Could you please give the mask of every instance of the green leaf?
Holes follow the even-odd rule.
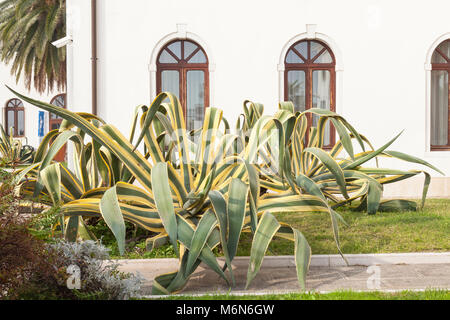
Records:
[[[292,229],[295,237],[295,260],[297,275],[301,287],[304,291],[306,288],[306,278],[310,263],[312,254],[311,249],[306,239],[302,233],[295,229]]]
[[[317,196],[325,202],[326,202],[326,199],[319,187],[313,180],[302,174],[301,174],[297,177],[296,181],[298,186],[309,194]]]
[[[400,136],[403,132],[403,130],[401,133],[397,135],[397,136],[382,147],[381,148],[366,155],[358,159],[344,167],[345,170],[350,170],[354,169],[367,162],[376,157],[382,153],[394,143]]]
[[[198,258],[203,248],[204,248],[208,238],[217,224],[217,220],[215,215],[212,210],[208,210],[203,216],[198,224],[192,239],[191,244],[189,251],[189,256],[187,261],[186,270],[185,276],[192,273],[194,264]]]
[[[209,197],[213,206],[214,212],[219,223],[221,243],[224,253],[226,264],[226,266],[229,270],[231,274],[233,284],[235,283],[234,278],[232,271],[231,264],[231,260],[228,248],[229,219],[227,208],[227,204],[223,196],[220,192],[216,191],[212,191],[209,193]]]
[[[274,236],[281,226],[276,219],[270,212],[266,212],[263,216],[257,228],[253,241],[251,250],[250,263],[248,270],[246,289],[247,289],[259,271],[266,252],[268,247]]]
[[[169,236],[171,243],[174,247],[175,251],[178,256],[178,247],[177,242],[178,238],[177,231],[177,222],[174,208],[173,203],[172,195],[169,184],[168,172],[166,163],[157,163],[152,170],[151,179],[153,185],[159,187],[153,188],[153,192],[156,205],[160,216],[166,231]]]
[[[76,242],[78,234],[79,228],[79,223],[80,217],[76,216],[71,216],[73,217],[69,217],[65,231],[65,237],[66,241],[71,242]]]
[[[178,270],[177,272],[173,272],[171,273],[165,274],[155,277],[152,287],[152,295],[170,295],[171,293],[166,289],[175,278],[178,274]]]
[[[369,181],[369,188],[367,198],[367,211],[369,215],[373,215],[377,213],[380,203],[382,195],[382,190],[379,186],[379,184],[372,182],[374,181]]]
[[[321,149],[317,148],[309,148],[304,151],[306,153],[310,153],[317,157],[330,172],[334,174],[336,181],[339,186],[340,190],[346,199],[350,198],[346,189],[346,183],[345,179],[344,174],[341,168],[331,156],[327,153]]]
[[[403,200],[388,200],[390,201],[385,201],[380,203],[379,210],[381,212],[387,212],[406,211],[416,211],[417,209],[417,203],[413,201]]]
[[[61,179],[60,164],[56,164],[49,166],[42,171],[41,170],[40,176],[46,188],[49,193],[53,203],[55,207],[56,206],[60,205],[61,201],[61,185],[60,183]]]
[[[125,251],[125,243],[126,229],[124,220],[117,196],[116,187],[114,187],[106,191],[100,203],[100,211],[103,218],[110,229],[113,233],[117,241],[119,249],[121,255],[123,255]]]
[[[207,245],[204,246],[200,254],[199,259],[207,265],[228,283],[228,280],[222,270],[217,261],[217,260],[212,251],[211,248],[215,247],[219,242],[220,235],[216,237],[216,232],[219,233],[215,228],[207,241]],[[177,214],[178,228],[178,238],[181,243],[189,250],[191,247],[192,240],[195,232],[193,228],[184,218]],[[185,267],[185,264],[180,266]],[[183,262],[185,257],[183,256]],[[188,261],[186,259],[185,263]],[[197,260],[196,264],[199,262]],[[195,264],[194,269],[195,271]]]
[[[228,249],[230,257],[230,260],[233,260],[236,254],[239,241],[242,229],[244,224],[246,204],[247,202],[249,188],[247,184],[237,179],[233,179],[231,183],[229,194],[228,203]]]
[[[331,120],[339,136],[340,136],[341,142],[344,148],[350,156],[353,161],[354,159],[354,151],[352,141],[350,135],[340,121],[337,120],[333,118]]]
[[[421,211],[424,208],[428,192],[430,184],[431,184],[431,175],[426,172],[424,172],[425,176],[425,179],[423,191],[422,200],[420,208]]]
[[[428,167],[434,170],[444,176],[445,176],[445,173],[429,163],[423,160],[413,156],[399,152],[395,151],[385,151],[384,153],[392,157],[397,158],[404,161],[420,164]]]
[[[245,167],[248,173],[248,178],[250,191],[249,198],[250,209],[251,219],[251,227],[253,232],[255,232],[257,227],[258,222],[258,218],[257,216],[258,212],[260,187],[260,178],[254,165],[249,163],[246,159],[245,163]]]
[[[335,238],[336,245],[339,253],[347,264],[348,265],[349,265],[348,261],[345,257],[341,249],[340,244],[339,230],[338,221],[339,220],[346,224],[342,217],[336,212],[332,209],[330,209],[330,214],[332,225],[334,238]]]

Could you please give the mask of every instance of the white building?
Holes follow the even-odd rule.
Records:
[[[448,176],[442,177],[434,172],[430,194],[437,197],[450,196],[450,114],[448,73],[450,69],[450,23],[448,19],[449,0],[414,1],[362,0],[313,0],[248,1],[168,0],[162,1],[134,0],[126,2],[118,0],[67,0],[68,20],[68,36],[74,40],[68,46],[68,81],[67,104],[71,111],[92,112],[96,108],[99,116],[128,134],[135,105],[150,103],[160,90],[172,91],[179,94],[188,111],[188,122],[195,126],[201,118],[204,106],[220,107],[229,121],[234,122],[242,111],[242,102],[247,99],[265,104],[267,114],[274,114],[280,101],[293,100],[299,109],[315,107],[330,108],[342,115],[378,147],[384,144],[404,129],[404,133],[391,149],[417,156],[440,168]],[[418,178],[387,187],[385,196],[420,197],[423,180]],[[37,111],[26,106],[26,134],[32,144],[36,142]],[[406,169],[421,168],[399,161],[383,160],[382,166]],[[5,68],[1,67],[2,82],[11,83]],[[0,87],[0,98],[9,99],[8,94]],[[93,77],[93,60],[97,76]],[[48,101],[50,96],[41,98]]]

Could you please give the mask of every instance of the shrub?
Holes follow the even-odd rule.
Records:
[[[71,296],[70,291],[65,287],[58,284],[64,280],[64,273],[58,272],[63,263],[58,255],[54,251],[48,250],[47,245],[42,241],[32,236],[28,229],[28,222],[15,215],[8,214],[0,217],[0,298],[5,299],[18,299],[67,298]]]
[[[119,264],[109,260],[109,249],[98,243],[93,241],[86,241],[78,243],[71,243],[62,241],[51,245],[52,249],[61,254],[66,267],[76,266],[80,269],[81,281],[81,289],[73,291],[78,297],[86,299],[121,300],[129,299],[138,295],[143,280],[140,275],[124,274],[118,270]]]
[[[80,243],[67,243],[62,241],[49,245],[32,235],[29,230],[29,223],[13,215],[4,215],[0,220],[0,299],[50,300],[73,299],[77,300],[96,299],[126,299],[137,296],[142,280],[139,276],[135,276],[119,272],[117,263],[106,262],[109,257],[108,250],[102,245],[92,241]],[[70,290],[66,284],[70,276],[67,272],[72,265],[79,266],[81,273],[81,288],[77,290]]]

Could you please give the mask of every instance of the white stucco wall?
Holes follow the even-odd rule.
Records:
[[[248,99],[266,104],[266,113],[275,113],[280,95],[279,63],[282,50],[290,40],[307,32],[306,24],[314,24],[321,39],[329,39],[335,54],[339,52],[341,62],[338,67],[338,112],[344,116],[378,148],[401,131],[406,131],[391,148],[425,159],[438,167],[450,177],[450,152],[430,152],[427,102],[427,54],[437,39],[450,32],[448,17],[450,2],[446,0],[421,1],[357,0],[338,1],[324,0],[237,1],[179,0],[154,1],[136,0],[125,2],[118,0],[98,0],[99,104],[99,115],[128,135],[132,113],[137,104],[149,104],[155,93],[152,78],[152,53],[160,41],[177,32],[177,24],[186,24],[178,31],[201,39],[209,57],[213,59],[211,97],[214,106],[224,109],[226,119],[233,122],[241,111],[243,100]],[[73,85],[73,109],[81,111],[89,111],[91,102],[90,89],[90,2],[83,0],[68,0],[69,7],[75,14],[73,53],[73,70],[69,76]],[[413,192],[401,186],[387,189],[389,194],[419,195],[419,183],[415,183]],[[381,164],[390,167],[408,169],[421,167],[397,161],[386,161]],[[433,183],[431,192],[443,195],[448,191],[448,184]],[[310,37],[316,36],[310,29]]]

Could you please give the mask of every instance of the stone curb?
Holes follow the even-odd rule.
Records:
[[[443,253],[409,253],[387,254],[350,254],[345,256],[350,266],[392,265],[407,264],[411,265],[418,264],[450,264],[450,251]],[[117,260],[117,262],[124,266],[128,265],[132,265],[137,268],[143,268],[151,266],[156,269],[177,268],[179,263],[177,259],[142,259],[140,260]],[[348,266],[340,255],[313,255],[311,261],[311,267],[335,267]],[[281,268],[279,267],[295,268],[295,260],[294,256],[266,256],[263,261],[262,267],[267,268]],[[249,257],[236,257],[233,262],[233,265],[240,266],[244,265],[247,266],[249,262]],[[223,260],[221,257],[219,260]]]

